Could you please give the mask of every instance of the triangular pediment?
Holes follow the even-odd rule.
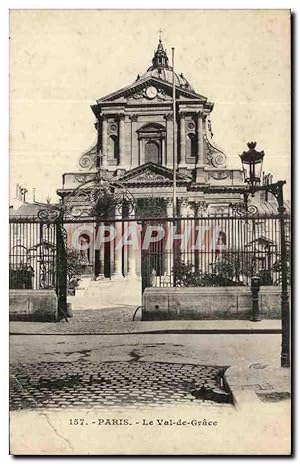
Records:
[[[116,180],[121,183],[132,184],[172,184],[173,180],[173,170],[157,164],[150,162],[143,165],[126,172],[126,173],[119,176]],[[186,184],[190,183],[192,179],[190,177],[177,172],[176,175],[177,184],[180,183]]]
[[[148,77],[142,78],[136,81],[132,84],[97,100],[97,104],[108,102],[113,102],[142,101],[153,102],[172,101],[172,84],[167,81],[151,76]],[[202,102],[206,102],[207,98],[194,92],[179,86],[176,86],[176,99],[197,100]],[[153,87],[157,90],[152,95],[146,92],[148,87]]]

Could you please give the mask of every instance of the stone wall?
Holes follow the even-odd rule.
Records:
[[[192,288],[146,288],[143,295],[143,305],[142,320],[166,320],[193,319],[197,320],[228,319],[243,319],[247,320],[251,319],[252,301],[252,295],[249,287],[197,287]],[[280,294],[280,287],[270,286],[262,286],[259,292],[259,301],[260,315],[262,319],[279,319],[281,303]]]
[[[57,321],[57,296],[54,290],[22,290],[9,290],[9,316],[10,320],[35,321]]]

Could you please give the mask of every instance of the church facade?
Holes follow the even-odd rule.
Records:
[[[196,217],[200,214],[230,214],[230,203],[240,200],[240,194],[234,192],[224,193],[224,186],[243,186],[243,170],[227,168],[227,157],[223,150],[214,142],[210,119],[214,104],[195,90],[183,74],[175,73],[176,105],[176,126],[173,132],[172,93],[173,70],[170,65],[167,53],[160,39],[151,64],[144,74],[139,75],[132,84],[98,99],[92,107],[96,120],[97,142],[91,149],[82,155],[79,161],[80,169],[76,172],[63,174],[63,186],[57,192],[72,217],[89,218],[91,214],[88,183],[97,174],[99,182],[113,184],[116,196],[123,188],[134,199],[135,209],[129,212],[131,217],[140,217],[143,206],[149,207],[149,198],[162,209],[161,216],[171,218],[173,214],[172,188],[173,172],[173,136],[175,132],[177,201],[176,210],[179,217]],[[96,273],[110,277],[114,275],[126,275],[131,272],[129,258],[123,254],[121,258],[113,255],[112,250],[105,249],[103,256],[89,252],[88,261]],[[125,211],[115,211],[115,219],[124,217]],[[214,193],[207,192],[206,186],[214,186]],[[139,265],[134,265],[134,272],[140,273]],[[153,212],[148,209],[148,215],[153,217]]]

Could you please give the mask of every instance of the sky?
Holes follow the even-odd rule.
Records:
[[[96,143],[95,119],[90,107],[98,98],[130,84],[151,65],[151,61],[161,28],[163,42],[171,59],[171,47],[175,47],[175,67],[177,72],[183,72],[196,91],[215,103],[211,118],[215,142],[227,152],[229,167],[240,167],[239,155],[246,147],[248,141],[257,141],[257,149],[265,151],[264,171],[273,173],[275,180],[282,179],[290,181],[290,51],[289,10],[283,10],[116,10],[11,10],[10,16],[10,191],[13,199],[17,182],[28,189],[27,200],[32,201],[32,189],[35,188],[37,201],[57,200],[56,189],[61,187],[63,172],[77,172],[79,156]]]

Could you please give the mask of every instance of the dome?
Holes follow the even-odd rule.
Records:
[[[154,77],[168,82],[172,84],[173,82],[173,74],[172,67],[164,68],[154,68],[152,67],[147,70],[147,72],[142,75],[141,78],[150,77]],[[175,74],[175,85],[194,92],[194,90],[182,73],[178,75],[175,71],[174,76]]]
[[[173,71],[172,67],[168,63],[168,57],[161,40],[159,40],[159,44],[152,60],[152,66],[148,68],[147,72],[143,74],[138,78],[154,77],[172,84],[173,82]],[[175,85],[187,90],[194,92],[194,90],[188,80],[184,77],[182,73],[179,74],[175,72]]]

